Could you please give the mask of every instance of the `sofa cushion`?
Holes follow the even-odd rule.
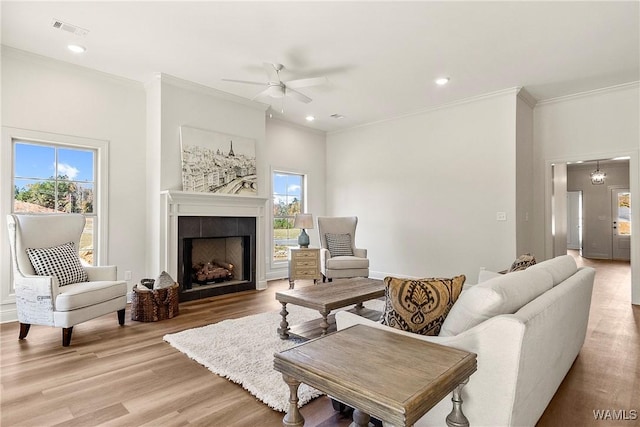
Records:
[[[328,249],[332,257],[341,256],[352,256],[353,253],[350,234],[340,234],[326,233],[325,236],[327,244]]]
[[[382,324],[398,329],[423,335],[438,335],[443,322],[460,294],[466,277],[461,275],[453,278],[441,278],[407,279],[388,277],[384,279],[385,287],[385,307],[382,317]]]
[[[361,269],[369,267],[369,261],[367,258],[363,258],[352,256],[338,256],[340,257],[331,258],[326,261],[326,268],[332,270],[355,269]]]
[[[553,281],[551,276],[548,272],[541,270],[534,270],[530,269],[519,271],[497,277],[474,286],[463,293],[454,305],[445,320],[440,331],[440,336],[455,336],[475,326],[492,317],[503,314],[513,314],[523,306],[553,287]]]
[[[69,242],[59,246],[44,248],[27,248],[26,251],[36,274],[43,276],[56,276],[59,286],[63,286],[74,283],[83,282],[88,280],[88,276],[81,263],[73,242]]]
[[[527,268],[536,264],[536,260],[534,256],[528,253],[521,255],[513,262],[508,271],[509,272],[519,271],[527,269]]]
[[[575,260],[571,255],[563,255],[545,261],[530,267],[530,270],[544,270],[551,274],[553,278],[553,286],[557,285],[576,273],[577,267]]]
[[[71,284],[61,288],[59,293],[56,298],[55,307],[56,311],[70,311],[108,301],[120,297],[125,296],[127,292],[127,286],[125,281],[95,281],[93,282],[86,282]]]

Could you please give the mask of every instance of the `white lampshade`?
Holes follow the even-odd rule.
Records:
[[[304,213],[299,213],[301,214],[296,214],[294,221],[294,228],[307,229],[313,229],[314,227],[313,222],[313,218],[312,214]]]

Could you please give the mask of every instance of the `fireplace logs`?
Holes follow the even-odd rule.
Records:
[[[201,284],[216,283],[232,279],[234,266],[232,264],[215,259],[205,264],[201,263],[192,266],[193,276],[193,281]]]

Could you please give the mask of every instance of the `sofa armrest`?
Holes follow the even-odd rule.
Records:
[[[117,280],[117,266],[84,266],[84,268],[87,273],[89,281],[113,281]]]
[[[357,248],[353,248],[353,252],[354,256],[362,258],[367,258],[367,249]]]

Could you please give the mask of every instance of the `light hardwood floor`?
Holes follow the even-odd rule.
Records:
[[[175,426],[186,425],[217,426],[280,426],[283,415],[268,408],[238,386],[214,374],[174,349],[161,339],[165,334],[237,317],[278,309],[275,291],[288,289],[288,281],[271,281],[267,291],[250,291],[181,304],[180,315],[173,319],[152,323],[132,322],[128,308],[126,327],[118,327],[116,313],[75,326],[71,347],[60,346],[61,330],[33,325],[26,340],[18,341],[18,323],[3,324],[0,328],[1,426],[90,426],[97,425],[120,426]],[[539,426],[614,425],[610,422],[594,421],[593,409],[640,410],[640,308],[630,306],[630,272],[628,263],[583,261],[597,269],[591,314],[585,346],[559,390],[539,422]],[[322,396],[301,409],[308,426],[337,427],[348,426],[351,421],[334,412],[329,399]],[[311,286],[312,282],[297,281],[296,286]],[[618,425],[632,426],[640,422],[628,421]]]

